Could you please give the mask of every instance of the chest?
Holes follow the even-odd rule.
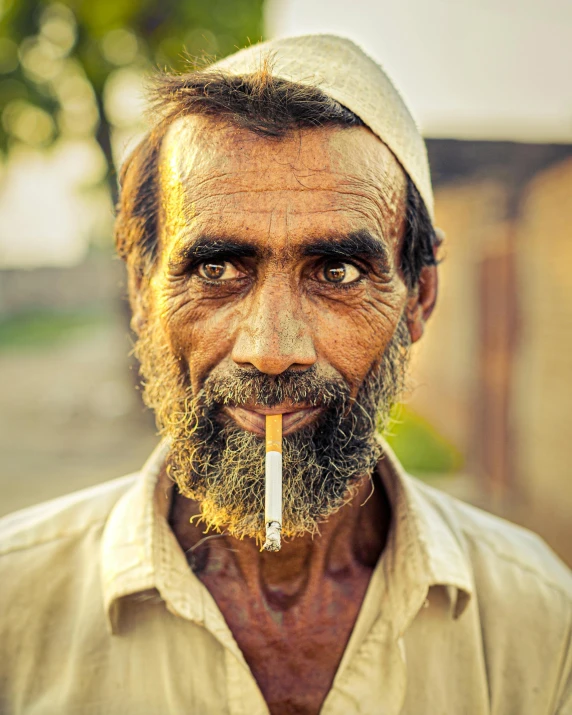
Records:
[[[319,589],[279,608],[261,591],[248,596],[237,589],[219,588],[215,582],[208,585],[262,693],[272,715],[314,715],[318,713],[331,687],[359,613],[370,575],[360,574],[353,577],[350,582],[324,582]]]

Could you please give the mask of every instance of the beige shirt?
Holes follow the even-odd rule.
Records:
[[[166,449],[162,445],[140,472],[12,515],[0,521],[0,713],[35,715],[156,715],[195,714],[263,715],[269,710],[243,656],[212,596],[191,570],[167,522],[170,492],[157,478]],[[359,616],[322,711],[326,715],[358,713],[388,715],[570,715],[572,711],[571,648],[571,575],[537,536],[460,502],[407,476],[388,447],[385,455],[391,468],[380,470],[394,511],[388,542],[371,579]]]

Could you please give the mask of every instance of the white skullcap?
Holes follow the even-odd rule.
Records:
[[[402,98],[382,68],[352,41],[342,37],[326,34],[312,34],[268,41],[244,49],[216,63],[211,67],[239,76],[255,73],[266,58],[271,60],[271,73],[275,77],[318,88],[355,114],[387,145],[417,188],[432,219],[433,217],[433,198],[427,153],[424,141],[414,120]]]

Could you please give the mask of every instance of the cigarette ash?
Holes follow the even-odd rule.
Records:
[[[275,552],[280,551],[281,547],[281,526],[278,522],[274,521],[266,524],[266,540],[263,546],[263,550]]]

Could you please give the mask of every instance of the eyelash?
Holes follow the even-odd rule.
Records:
[[[368,274],[368,270],[365,266],[354,260],[342,259],[323,259],[318,266],[318,270],[323,269],[326,264],[331,261],[346,263],[356,268],[360,274],[359,278],[349,283],[333,283],[326,281],[315,281],[321,286],[325,287],[326,289],[341,290],[350,290],[358,286]]]
[[[320,260],[314,272],[316,272],[324,267],[330,261],[339,261],[353,266],[360,272],[360,277],[354,281],[347,283],[332,283],[325,281],[314,281],[327,290],[349,290],[358,286],[369,273],[368,268],[355,260],[326,258]],[[198,268],[204,263],[208,261],[202,260],[194,261],[187,269],[188,274],[199,279],[203,285],[218,289],[224,287],[229,288],[228,284],[232,281],[223,281],[211,280],[202,276],[198,272]],[[232,257],[218,257],[209,259],[212,262],[228,262],[234,265]],[[245,280],[246,276],[232,280],[234,284]]]
[[[194,261],[186,268],[186,272],[190,278],[197,278],[203,286],[216,290],[225,290],[228,292],[231,288],[231,283],[235,286],[239,283],[241,284],[248,279],[247,276],[242,276],[231,281],[211,280],[199,274],[198,270],[201,265],[208,262],[227,262],[236,265],[236,261],[233,261],[233,257],[215,257],[217,258],[203,259]]]

